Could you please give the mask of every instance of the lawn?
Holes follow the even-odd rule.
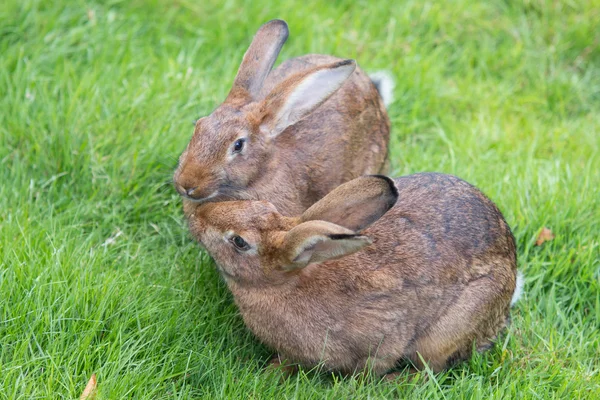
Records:
[[[67,1],[4,0],[0,10],[0,399],[78,398],[92,373],[96,373],[100,399],[223,398],[600,398],[600,56],[600,1],[459,1],[451,2],[334,1],[298,4],[260,0],[245,2],[206,0]],[[244,51],[259,24],[276,17],[288,20],[291,34],[278,61],[313,51],[353,58],[367,71],[389,69],[396,78],[395,102],[390,106],[392,175],[434,170],[455,174],[478,186],[498,204],[513,229],[518,245],[519,266],[526,276],[525,294],[513,311],[512,325],[492,350],[446,372],[390,382],[337,376],[306,370],[282,383],[278,374],[263,369],[270,353],[247,331],[211,260],[190,238],[182,218],[181,202],[170,182],[177,158],[191,136],[194,120],[215,108],[226,96]],[[556,238],[537,247],[534,242],[542,227],[551,229]]]

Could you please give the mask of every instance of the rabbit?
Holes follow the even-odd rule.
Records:
[[[276,70],[270,71],[288,35],[288,26],[283,20],[271,20],[259,29],[245,55],[226,100],[211,114],[197,121],[194,134],[181,156],[173,178],[176,190],[185,200],[198,202],[239,199],[270,200],[284,216],[298,215],[338,185],[361,175],[382,173],[387,169],[390,125],[384,102],[390,101],[392,80],[389,76],[379,74],[374,77],[376,84],[351,60],[325,55],[310,54],[284,61]],[[387,96],[384,100],[378,92],[378,88]]]
[[[184,209],[191,233],[211,254],[235,301],[246,325],[261,341],[279,353],[281,359],[307,367],[320,365],[331,371],[350,373],[369,371],[382,376],[400,361],[410,361],[416,369],[424,369],[424,360],[435,373],[471,356],[473,345],[480,351],[487,349],[508,322],[510,305],[519,294],[515,290],[517,277],[515,241],[510,229],[498,208],[478,189],[457,177],[434,173],[422,173],[393,179],[378,175],[360,177],[339,186],[298,217],[285,217],[268,201],[231,201],[199,204],[188,202]]]

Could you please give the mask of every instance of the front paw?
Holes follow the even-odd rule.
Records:
[[[294,375],[298,372],[298,365],[289,363],[285,358],[278,354],[275,354],[269,361],[267,367],[266,366],[267,371],[278,371],[282,374],[282,378],[286,379]]]

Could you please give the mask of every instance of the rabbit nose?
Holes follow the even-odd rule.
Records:
[[[201,200],[210,198],[215,196],[217,192],[216,190],[209,188],[204,189],[204,188],[200,186],[196,186],[190,188],[182,187],[182,191],[185,197],[196,200]],[[210,190],[214,190],[211,194]]]
[[[194,191],[199,187],[195,186],[197,187],[194,187],[186,189],[185,190],[186,195],[190,197],[194,197],[193,196]]]

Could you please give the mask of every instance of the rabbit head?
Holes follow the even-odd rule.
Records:
[[[396,202],[398,193],[392,180],[382,176],[364,176],[341,185],[307,210],[299,217],[286,217],[279,214],[273,205],[265,201],[242,201],[212,202],[201,204],[186,202],[185,211],[188,217],[191,232],[206,248],[214,258],[220,271],[228,282],[233,281],[240,285],[261,285],[285,282],[287,276],[311,264],[339,258],[357,251],[371,244],[371,239],[359,232],[385,214]]]
[[[197,121],[193,137],[180,157],[174,176],[174,183],[178,193],[189,200],[201,202],[210,199],[252,198],[245,190],[260,175],[262,167],[269,163],[273,150],[272,141],[287,128],[308,115],[340,88],[356,67],[354,60],[346,60],[310,68],[291,75],[278,84],[266,95],[260,94],[263,84],[288,36],[287,24],[280,20],[273,20],[263,25],[258,31],[244,56],[231,90],[225,102],[211,114]]]

